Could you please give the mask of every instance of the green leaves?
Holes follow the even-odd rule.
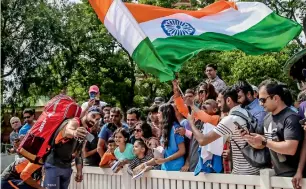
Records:
[[[35,104],[42,97],[51,97],[64,89],[80,103],[88,100],[88,87],[95,84],[100,87],[102,98],[106,102],[121,106],[124,111],[133,106],[149,106],[156,95],[168,98],[172,95],[172,88],[171,83],[161,83],[155,78],[141,71],[129,56],[112,37],[100,21],[87,1],[77,4],[73,4],[66,0],[54,1],[43,0],[39,1],[29,0],[25,1],[11,0],[1,0],[1,10],[1,72],[2,102],[12,109],[21,108]],[[221,52],[210,51],[201,53],[185,64],[179,74],[182,89],[193,88],[205,79],[204,68],[208,63],[214,63],[218,65],[219,73],[228,84],[233,84],[239,79],[246,79],[251,83],[257,85],[267,77],[272,77],[285,82],[291,86],[295,86],[290,78],[282,72],[282,68],[285,62],[301,45],[298,40],[298,44],[292,44],[278,53],[271,53],[259,56],[248,56],[239,51]],[[275,10],[281,12],[292,19],[300,17],[301,21],[305,16],[305,3],[300,0],[294,1],[267,1],[266,3]],[[179,0],[142,0],[138,2],[165,7],[172,7]],[[191,0],[193,7],[189,8],[194,10],[215,2],[205,0],[195,1]],[[299,15],[293,17],[290,11],[300,9]]]
[[[279,53],[269,53],[259,56],[255,56],[247,55],[240,51],[232,51],[216,52],[212,51],[208,52],[202,52],[195,58],[191,60],[185,65],[180,73],[180,78],[182,85],[182,89],[185,90],[190,87],[194,87],[206,78],[204,73],[205,65],[212,63],[218,65],[218,75],[221,75],[222,79],[229,85],[233,84],[239,80],[246,80],[250,83],[254,85],[258,85],[264,80],[268,78],[274,78],[287,84],[294,90],[297,90],[294,83],[283,71],[283,66],[290,56],[291,57],[298,48],[298,45],[294,44],[290,44]]]

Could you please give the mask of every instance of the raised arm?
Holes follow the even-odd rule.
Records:
[[[80,126],[77,120],[73,119],[71,119],[67,124],[67,126],[62,130],[63,132],[62,131],[63,138],[75,138],[73,137],[85,138],[87,133],[89,132],[84,127],[80,127]]]
[[[192,115],[187,116],[188,120],[189,120],[193,135],[198,142],[200,146],[204,146],[216,140],[221,137],[220,135],[213,131],[212,131],[207,134],[201,134],[203,133],[199,130],[197,128],[194,124],[193,117]]]

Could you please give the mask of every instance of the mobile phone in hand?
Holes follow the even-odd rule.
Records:
[[[95,93],[90,93],[90,99],[95,99],[96,95]]]
[[[94,139],[95,138],[94,135],[93,135],[90,133],[89,132],[86,136],[86,140],[89,142],[92,142]]]
[[[249,133],[249,132],[247,128],[241,126],[238,122],[234,122],[235,125],[241,130],[243,130],[247,132],[248,135]]]

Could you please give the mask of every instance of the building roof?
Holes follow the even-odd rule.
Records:
[[[289,59],[288,60],[285,65],[284,68],[285,73],[289,74],[293,79],[300,81],[305,81],[305,77],[303,75],[302,70],[305,69],[306,69],[306,49],[303,49],[294,55]]]

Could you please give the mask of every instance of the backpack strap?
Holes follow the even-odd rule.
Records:
[[[234,139],[230,139],[233,141],[240,151],[242,150]]]
[[[240,117],[244,119],[245,121],[250,122],[253,120],[248,116],[247,116],[239,111],[233,111],[233,113],[232,111],[230,115],[232,115]]]
[[[66,119],[66,121],[65,119],[57,129],[55,133],[53,135],[50,141],[51,141],[51,148],[54,147],[55,143],[55,140],[58,135],[61,131],[68,123],[71,119]]]
[[[256,131],[257,127],[257,123],[256,122],[253,118],[253,117],[250,113],[250,112],[246,110],[248,115],[249,116],[247,116],[239,111],[235,111],[231,112],[231,115],[237,116],[242,118],[243,119],[247,122],[247,125],[249,128],[248,127],[249,131],[251,129],[255,131]]]

